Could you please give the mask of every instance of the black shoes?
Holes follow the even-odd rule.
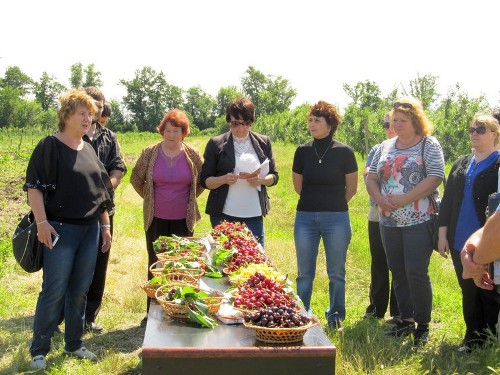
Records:
[[[407,336],[411,334],[415,331],[415,323],[409,321],[403,320],[399,322],[397,322],[395,326],[389,330],[385,332],[386,335],[392,337],[403,337]]]
[[[395,327],[389,330],[384,333],[388,336],[395,337],[405,337],[413,334],[413,346],[422,346],[426,344],[429,340],[429,324],[418,324],[415,329],[415,323],[410,321],[403,320],[396,323]]]
[[[428,343],[429,337],[429,328],[428,324],[418,324],[416,329],[413,335],[413,344],[416,346],[424,345]]]
[[[103,327],[93,322],[89,323],[86,323],[85,327],[85,331],[90,333],[99,334],[103,333]]]

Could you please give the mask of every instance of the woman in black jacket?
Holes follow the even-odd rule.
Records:
[[[459,158],[454,164],[449,174],[439,212],[439,253],[446,258],[447,252],[451,254],[458,281],[462,291],[462,304],[464,320],[466,325],[466,333],[458,352],[468,352],[475,346],[480,346],[486,341],[488,329],[495,335],[498,317],[499,307],[498,301],[500,296],[496,292],[477,288],[472,279],[462,279],[462,273],[463,269],[460,258],[460,253],[468,237],[478,229],[483,226],[486,220],[486,210],[489,195],[497,191],[498,181],[498,171],[500,164],[500,155],[497,149],[499,143],[500,131],[499,123],[493,116],[485,115],[476,115],[469,130],[470,137],[473,153]]]
[[[275,185],[278,181],[278,177],[270,139],[266,136],[250,131],[252,124],[255,120],[255,106],[249,98],[241,98],[229,103],[226,109],[226,120],[230,126],[230,131],[211,138],[206,146],[200,180],[203,187],[210,190],[206,208],[206,213],[210,215],[211,224],[213,227],[224,221],[245,223],[262,246],[264,246],[264,233],[263,218],[268,212],[270,208],[269,199],[266,188]]]

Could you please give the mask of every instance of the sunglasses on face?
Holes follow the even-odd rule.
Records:
[[[403,108],[404,109],[409,109],[407,110],[413,109],[413,108],[412,104],[408,103],[395,102],[393,106],[393,109]]]
[[[386,130],[390,128],[390,122],[383,122],[383,128]]]
[[[250,122],[246,121],[241,121],[234,120],[230,121],[230,127],[236,127],[241,126],[248,127],[252,124]]]
[[[472,135],[475,131],[478,135],[482,135],[486,133],[487,129],[485,127],[481,126],[479,127],[471,127],[468,129],[468,133]]]

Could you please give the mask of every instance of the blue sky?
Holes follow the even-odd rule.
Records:
[[[492,106],[500,105],[500,80],[498,56],[500,2],[495,0],[478,0],[471,2],[421,0],[417,2],[356,0],[342,1],[311,0],[307,1],[256,0],[245,2],[227,0],[139,1],[99,1],[73,2],[57,0],[1,2],[0,45],[0,76],[8,66],[16,66],[36,80],[45,70],[67,86],[70,66],[75,63],[93,64],[101,72],[107,97],[120,99],[125,90],[118,84],[120,79],[131,79],[136,69],[149,66],[164,73],[169,82],[185,89],[199,85],[214,97],[220,87],[239,84],[241,77],[250,65],[266,74],[285,77],[298,92],[294,105],[323,99],[344,107],[349,100],[342,88],[344,83],[352,85],[359,81],[369,80],[377,82],[385,95],[395,86],[405,85],[419,74],[438,75],[439,91],[443,95],[458,82],[462,90],[472,96],[486,94]]]

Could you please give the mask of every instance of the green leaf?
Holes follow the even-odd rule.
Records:
[[[191,321],[199,324],[205,327],[210,328],[214,328],[217,324],[215,320],[208,314],[208,306],[200,301],[195,301],[194,304],[198,311],[188,306],[188,316]]]

